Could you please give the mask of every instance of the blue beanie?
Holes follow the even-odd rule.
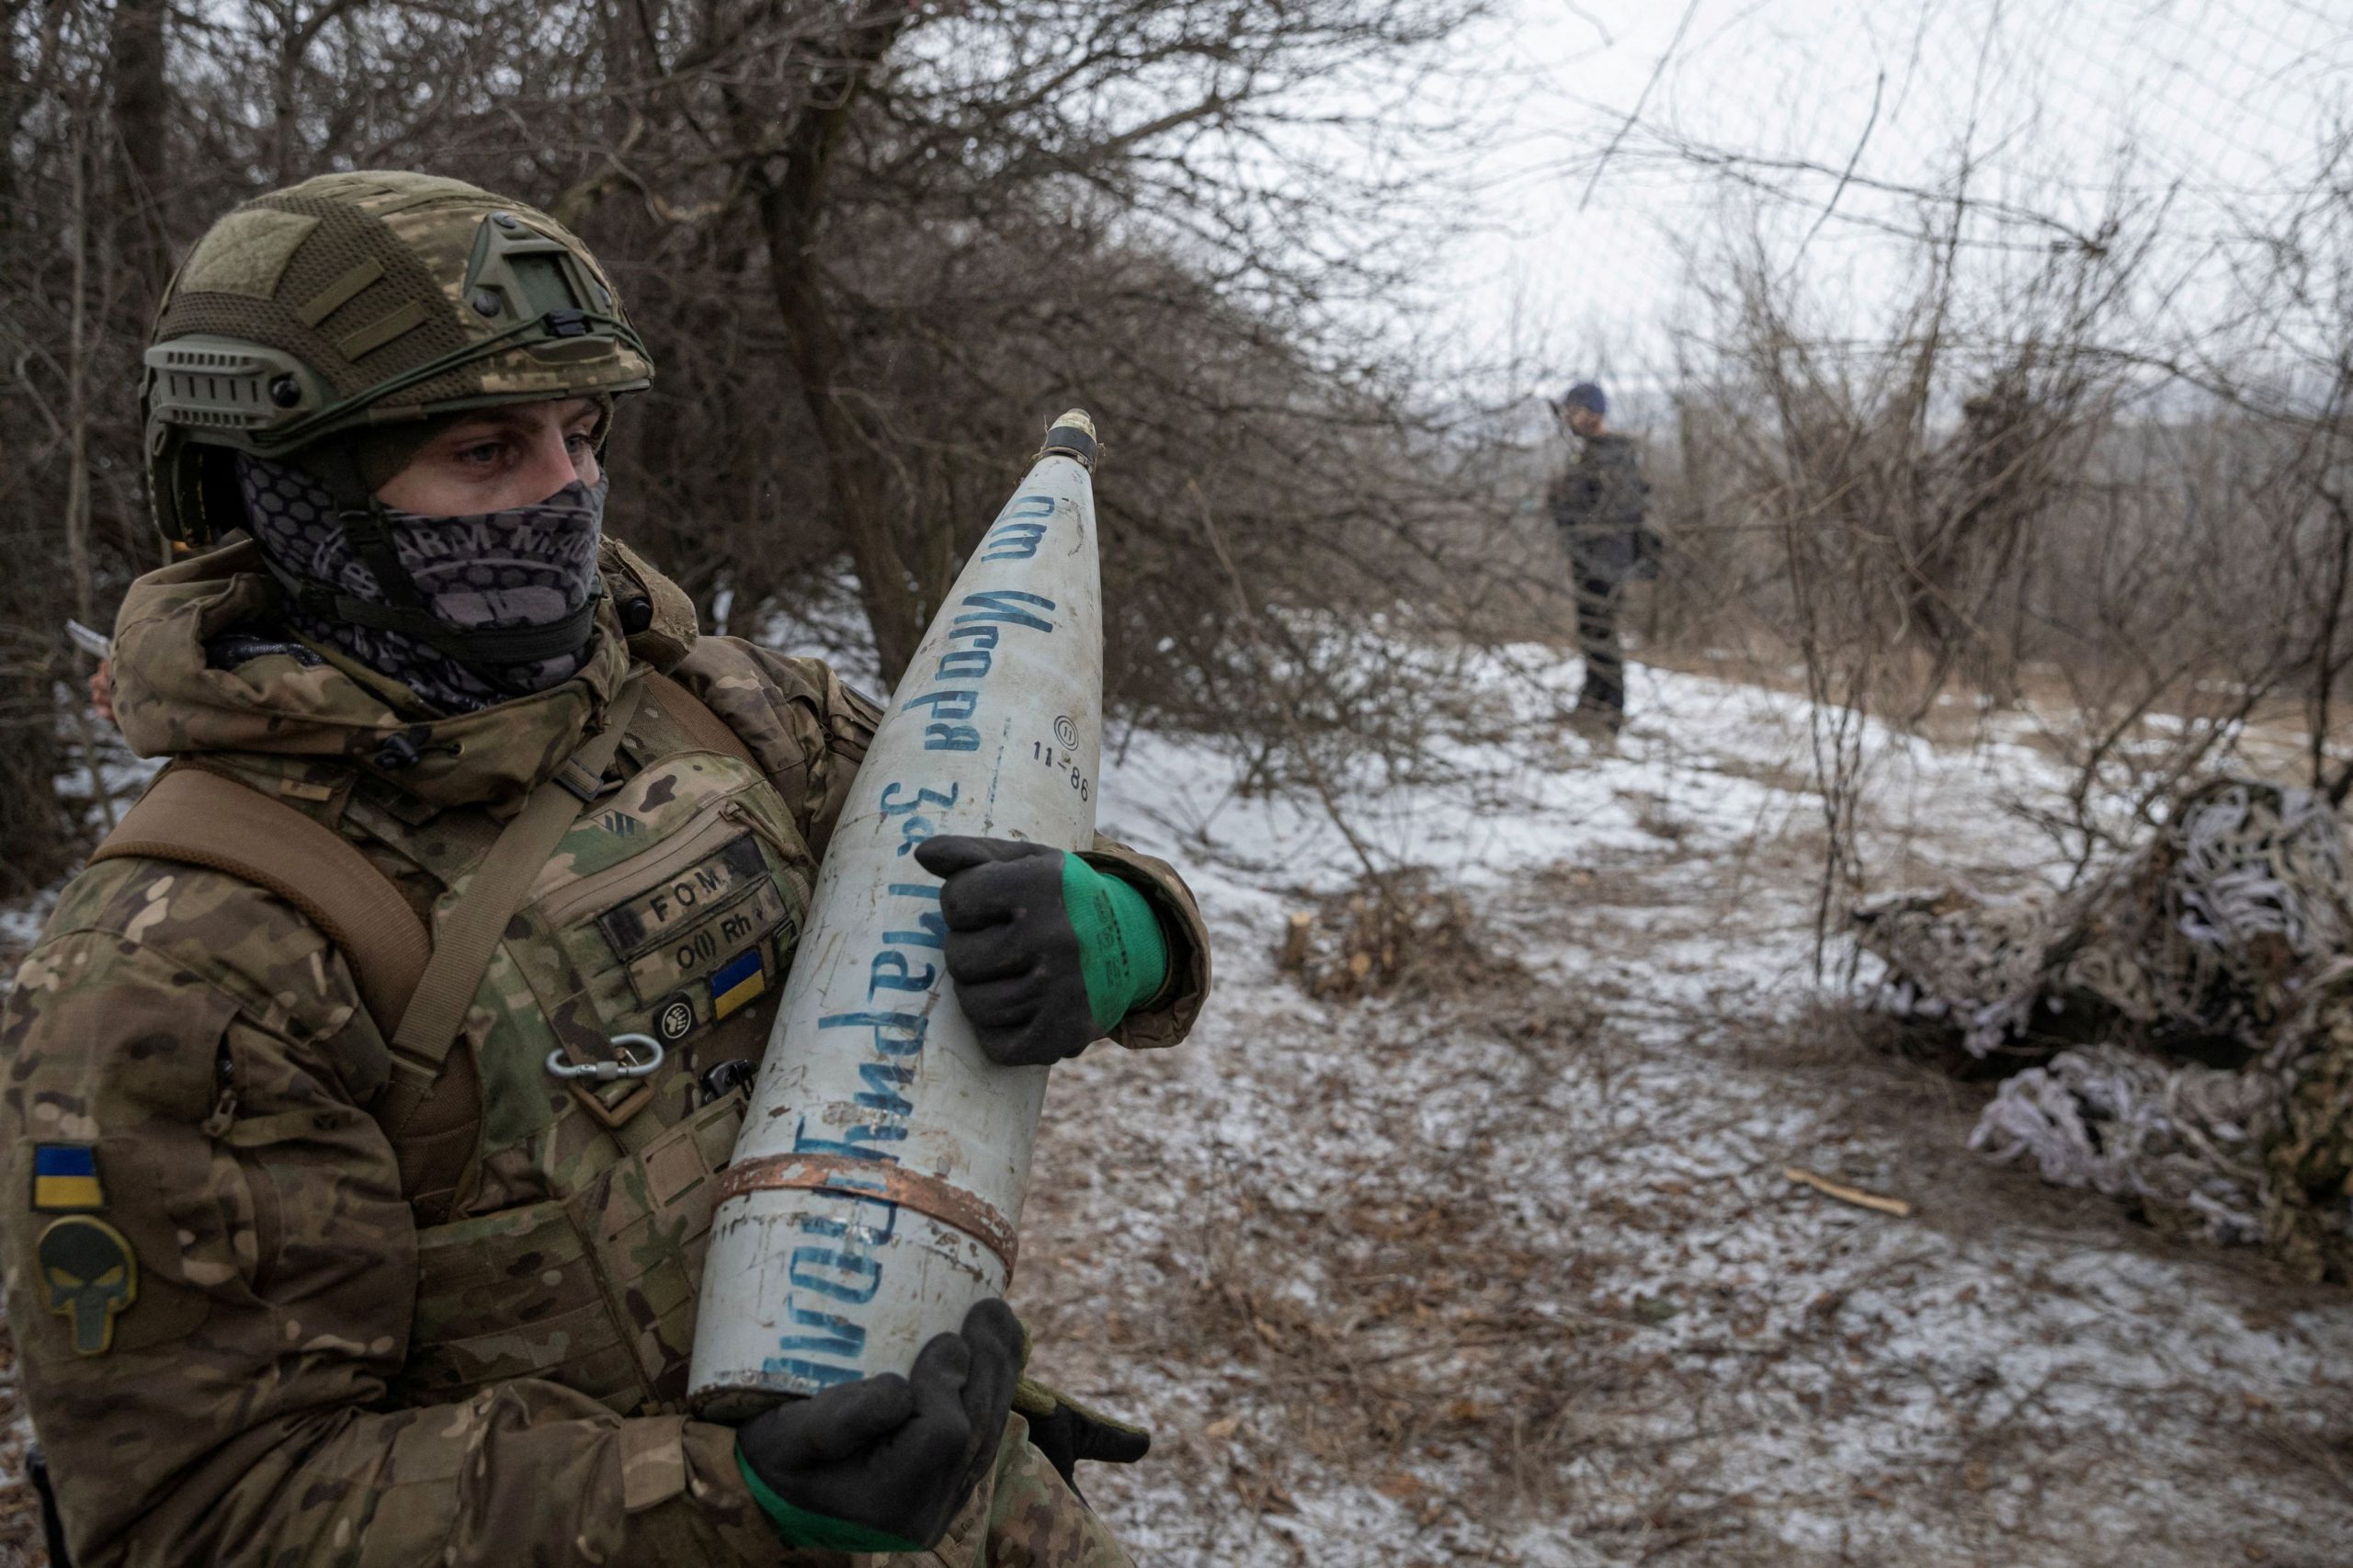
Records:
[[[1560,402],[1563,408],[1582,407],[1597,415],[1607,415],[1608,401],[1601,388],[1596,382],[1581,381],[1570,387]]]

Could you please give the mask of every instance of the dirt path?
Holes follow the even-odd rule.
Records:
[[[1055,1075],[1016,1297],[1041,1337],[1044,1373],[1156,1427],[1154,1454],[1131,1472],[1095,1471],[1090,1492],[1145,1563],[2180,1564],[2342,1562],[2353,1514],[2353,1301],[2279,1279],[2250,1256],[2167,1243],[2101,1204],[1964,1154],[1975,1092],[1879,1053],[1812,995],[1809,816],[1733,796],[1787,786],[1752,750],[1690,752],[1664,770],[1639,737],[1570,786],[1595,848],[1467,875],[1499,958],[1524,973],[1411,1001],[1310,1003],[1271,961],[1286,903],[1205,876],[1223,966],[1220,1001],[1188,1050],[1158,1057],[1097,1055]],[[1962,810],[1939,832],[1892,790],[1876,832],[1927,866],[1998,858],[2001,822]],[[1916,1205],[1904,1220],[1840,1204],[1784,1177],[1790,1163]],[[1949,809],[1956,778],[1932,758],[1914,781]]]

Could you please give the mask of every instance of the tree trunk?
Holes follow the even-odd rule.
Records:
[[[858,91],[914,16],[908,7],[876,5],[847,28],[840,48],[813,74],[811,107],[797,119],[785,142],[783,173],[757,187],[757,210],[768,252],[772,286],[790,358],[813,421],[884,676],[894,681],[915,652],[941,585],[917,584],[892,534],[889,483],[877,465],[880,435],[857,412],[839,379],[845,356],[841,330],[824,294],[817,255],[828,170]]]
[[[110,41],[113,133],[109,159],[114,174],[114,225],[121,238],[120,254],[135,281],[133,309],[151,311],[166,279],[169,255],[165,202],[171,189],[167,164],[167,98],[165,0],[117,0]]]

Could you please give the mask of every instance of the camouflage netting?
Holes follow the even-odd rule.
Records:
[[[1888,966],[1880,1000],[1904,1016],[1949,1023],[1972,1056],[2015,1051],[2049,1057],[2007,1078],[1972,1136],[1971,1146],[2003,1163],[2031,1163],[2047,1180],[2131,1200],[2162,1226],[2198,1229],[2219,1241],[2262,1245],[2313,1278],[2353,1279],[2353,903],[2339,824],[2325,803],[2309,792],[2225,778],[2185,794],[2150,841],[2065,894],[2040,902],[1991,903],[1959,891],[1900,895],[1863,905],[1851,915],[1859,943]]]

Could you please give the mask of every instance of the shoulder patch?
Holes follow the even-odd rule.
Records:
[[[761,949],[754,947],[736,956],[710,975],[708,982],[714,1019],[722,1019],[765,993],[767,982]]]
[[[104,1210],[107,1201],[97,1162],[96,1148],[87,1144],[36,1144],[33,1170],[31,1206],[36,1211],[65,1213]]]
[[[111,1346],[114,1318],[137,1299],[137,1263],[127,1242],[113,1227],[91,1216],[76,1215],[55,1220],[42,1232],[36,1251],[50,1310],[69,1319],[74,1351],[83,1356],[101,1355]]]

